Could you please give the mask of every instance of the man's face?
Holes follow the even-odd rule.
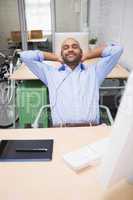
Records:
[[[61,51],[61,55],[64,62],[65,63],[69,65],[70,66],[75,66],[76,68],[76,66],[81,60],[82,55],[82,51],[78,42],[75,40],[71,38],[70,38],[66,40],[65,41],[62,46]]]

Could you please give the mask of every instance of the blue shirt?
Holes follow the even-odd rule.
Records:
[[[102,57],[97,63],[93,64],[85,64],[79,63],[77,67],[73,70],[65,64],[58,67],[54,67],[47,64],[43,63],[44,57],[42,52],[37,50],[31,51],[25,51],[21,53],[21,59],[38,78],[45,84],[46,84],[49,90],[49,95],[51,107],[51,110],[53,125],[56,125],[62,123],[89,123],[87,122],[95,123],[99,123],[99,89],[100,85],[104,79],[107,75],[117,63],[119,58],[122,53],[122,47],[115,45],[110,45],[104,49],[102,53]]]

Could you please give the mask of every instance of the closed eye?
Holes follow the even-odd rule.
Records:
[[[69,47],[69,45],[64,45],[63,48],[65,50],[67,50]]]
[[[73,43],[72,48],[76,49],[80,47],[76,44],[74,44]]]

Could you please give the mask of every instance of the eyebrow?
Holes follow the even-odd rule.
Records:
[[[69,47],[71,45],[67,44],[64,44],[62,47],[62,48]],[[71,46],[75,46],[79,47],[80,46],[76,43],[73,43]]]

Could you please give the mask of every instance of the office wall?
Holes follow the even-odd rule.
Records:
[[[90,37],[92,37],[99,36],[100,24],[101,23],[100,20],[100,0],[90,0],[89,6],[90,5],[88,17],[89,17],[88,22],[89,20],[89,31]]]
[[[80,30],[80,14],[79,9],[80,9],[79,5],[80,5],[80,1],[78,0],[78,2],[79,4],[74,4],[77,2],[74,0],[57,0],[55,1],[56,17],[56,32],[79,32]]]
[[[7,48],[8,44],[7,43],[7,38],[11,37],[10,36],[10,32],[13,30],[17,30],[21,29],[19,27],[18,10],[17,5],[17,0],[0,0],[0,49],[4,49]]]
[[[75,32],[80,31],[80,14],[81,16],[80,9],[80,0],[55,0],[56,12],[56,31],[59,32]],[[4,49],[8,47],[7,38],[11,37],[10,36],[10,32],[13,30],[19,30],[19,22],[18,15],[17,0],[0,0],[0,49]]]
[[[99,35],[101,39],[101,40],[106,41],[112,42],[116,42],[120,43],[121,41],[121,33],[123,24],[123,18],[125,14],[124,15],[125,10],[124,5],[124,0],[118,0],[114,2],[113,0],[101,0],[100,3],[100,26]]]
[[[124,53],[120,61],[123,65],[124,66],[130,70],[132,70],[133,68],[133,54],[132,56],[133,48],[133,38],[132,40],[133,32],[133,11],[132,13],[133,5],[133,1],[129,0],[119,0],[115,1],[111,0],[91,0],[91,5],[90,20],[91,18],[90,25],[90,29],[92,29],[97,35],[98,33],[99,42],[104,42],[102,41],[109,42],[115,42],[120,43],[123,45],[124,49]]]
[[[124,53],[122,59],[123,65],[124,63],[126,67],[127,66],[131,71],[133,68],[133,1],[129,0],[124,0],[124,5],[123,3],[124,10],[123,8],[122,23],[121,36],[120,40],[124,47]]]

